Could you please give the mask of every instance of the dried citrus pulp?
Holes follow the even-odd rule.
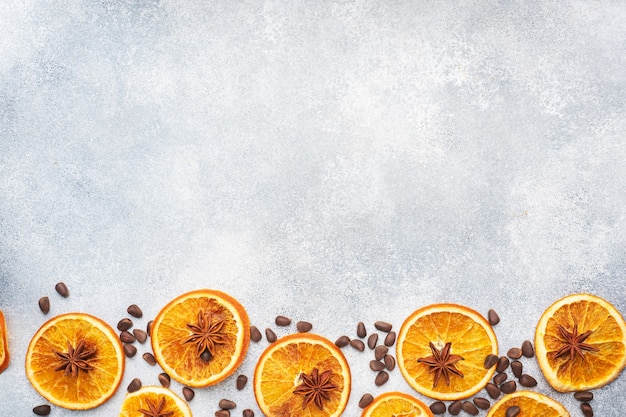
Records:
[[[511,407],[516,406],[520,408],[519,417],[569,417],[570,415],[563,405],[547,396],[536,392],[528,391],[518,391],[511,394],[506,395],[493,405],[489,411],[486,417],[505,417],[507,410]]]
[[[7,331],[4,316],[1,310],[0,312],[0,373],[6,369],[8,365],[9,361],[9,355],[7,337]]]
[[[376,397],[372,403],[364,409],[361,417],[411,417],[426,416],[433,417],[431,410],[421,401],[407,394],[399,392],[387,392]]]
[[[93,316],[83,313],[69,313],[54,317],[42,325],[32,338],[28,347],[25,364],[27,376],[33,386],[42,396],[55,405],[69,409],[89,409],[99,406],[112,396],[120,384],[124,369],[124,356],[121,344],[115,332],[108,324]]]
[[[541,316],[535,332],[535,347],[539,365],[546,379],[552,387],[561,392],[592,389],[603,386],[617,377],[626,364],[626,325],[623,318],[613,305],[599,297],[587,294],[573,294],[560,299],[551,305]]]
[[[398,334],[397,349],[398,366],[408,383],[418,392],[429,397],[442,400],[455,400],[469,397],[484,387],[495,372],[495,368],[485,369],[484,364],[485,358],[490,354],[497,355],[498,347],[496,337],[490,324],[477,312],[464,306],[453,304],[434,304],[416,310],[405,320]]]
[[[343,354],[332,342],[318,335],[306,333],[299,333],[284,337],[273,343],[263,352],[256,366],[254,374],[254,391],[257,402],[264,415],[270,417],[293,417],[297,416],[318,417],[340,416],[345,408],[349,398],[351,387],[351,378],[348,364]]]
[[[202,289],[183,294],[171,301],[159,312],[152,326],[151,339],[154,356],[163,370],[176,380],[191,387],[204,387],[216,384],[231,375],[241,364],[246,354],[250,339],[249,331],[250,325],[248,316],[244,308],[237,300],[225,293],[216,290]]]
[[[145,386],[137,391],[127,394],[123,402],[119,417],[139,417],[152,416],[156,417],[160,416],[177,417],[191,417],[192,413],[186,402],[176,395],[168,388],[153,386]]]

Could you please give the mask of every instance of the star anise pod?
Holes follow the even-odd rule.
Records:
[[[584,351],[595,352],[600,350],[596,347],[583,342],[592,334],[592,331],[590,330],[579,335],[578,332],[578,325],[575,324],[572,331],[570,332],[561,325],[558,326],[559,333],[561,334],[564,344],[555,354],[555,359],[564,356],[569,355],[569,360],[574,360],[576,353],[584,360],[585,358]]]
[[[66,352],[53,351],[59,359],[60,365],[54,371],[58,371],[64,370],[65,374],[74,377],[78,376],[79,370],[86,372],[95,368],[89,363],[93,360],[96,353],[96,349],[90,349],[86,347],[84,339],[81,339],[75,348],[72,345],[68,340],[67,344],[69,350]]]
[[[147,405],[150,410],[140,409],[138,411],[144,414],[144,417],[170,417],[175,413],[172,411],[167,411],[163,408],[165,408],[165,398],[161,397],[158,404],[156,405],[150,400],[146,400]]]
[[[430,356],[418,359],[418,362],[423,363],[431,368],[428,372],[435,373],[433,387],[434,389],[436,387],[441,377],[443,376],[447,385],[450,385],[450,373],[462,377],[464,376],[460,370],[456,368],[456,362],[463,360],[462,356],[450,354],[451,344],[450,342],[446,343],[440,352],[433,343],[429,341],[429,345],[432,355]]]
[[[187,324],[187,326],[193,333],[185,339],[184,343],[195,343],[197,346],[197,353],[203,360],[207,361],[215,355],[216,346],[220,344],[225,344],[227,341],[222,332],[225,323],[224,319],[215,317],[211,312],[205,312],[201,310],[198,314],[198,320],[197,324]]]
[[[332,370],[327,370],[319,374],[318,368],[313,368],[310,375],[303,373],[300,374],[300,378],[303,382],[292,392],[295,394],[305,395],[302,406],[304,410],[310,403],[314,403],[320,410],[323,410],[323,400],[330,401],[329,393],[339,388],[337,386],[331,383],[330,379],[332,375]]]

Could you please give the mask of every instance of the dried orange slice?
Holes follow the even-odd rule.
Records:
[[[340,416],[344,410],[349,398],[351,387],[351,379],[349,366],[343,354],[332,342],[318,335],[307,333],[299,333],[284,337],[273,343],[263,352],[256,366],[254,374],[254,391],[257,402],[264,415],[270,417],[302,416],[313,417],[333,417]]]
[[[119,417],[134,417],[157,416],[180,417],[191,417],[192,413],[186,402],[179,397],[167,388],[155,386],[146,386],[134,392],[127,394],[122,404]]]
[[[114,330],[102,320],[85,313],[69,313],[54,317],[42,325],[32,338],[28,347],[25,366],[28,379],[36,390],[51,403],[69,409],[81,410],[94,408],[102,404],[114,394],[121,381],[125,364],[122,346]]]
[[[555,390],[563,392],[592,389],[600,387],[614,380],[626,365],[626,323],[615,307],[605,300],[591,294],[573,294],[556,301],[543,313],[536,328],[535,337],[535,346],[538,363],[546,379]]]
[[[490,354],[497,355],[498,347],[497,340],[492,328],[482,315],[473,310],[463,306],[454,304],[434,304],[416,310],[405,320],[399,332],[396,346],[398,366],[410,386],[420,393],[429,397],[442,400],[455,400],[469,397],[484,387],[495,371],[495,367],[484,369],[485,358]]]
[[[363,410],[361,417],[415,417],[422,416],[435,417],[428,406],[421,401],[407,394],[400,392],[388,392],[382,394],[375,398],[373,402]]]
[[[516,406],[520,408],[519,417],[569,417],[570,415],[563,405],[548,396],[538,393],[530,391],[518,391],[511,394],[506,395],[493,405],[489,411],[486,417],[505,417],[507,410],[511,407]]]
[[[7,330],[3,313],[0,310],[0,373],[5,370],[8,366],[9,362],[9,356],[7,336]]]
[[[231,375],[239,366],[245,357],[250,341],[250,322],[246,311],[240,303],[228,294],[216,290],[202,289],[183,294],[168,303],[158,314],[153,323],[151,334],[151,342],[155,358],[164,371],[180,383],[193,387],[204,387],[216,384]]]

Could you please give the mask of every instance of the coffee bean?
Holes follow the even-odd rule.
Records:
[[[493,383],[498,386],[499,386],[507,380],[508,376],[505,372],[497,374],[493,377]]]
[[[145,352],[142,356],[142,357],[148,364],[153,366],[156,365],[156,360],[152,353],[148,352]]]
[[[221,399],[218,404],[218,406],[222,409],[226,410],[230,410],[236,408],[236,403],[230,400],[225,399]]]
[[[396,335],[395,331],[390,331],[387,335],[384,340],[384,345],[389,346],[393,346],[396,340]]]
[[[507,382],[506,382],[500,386],[500,389],[503,393],[508,394],[515,392],[517,387],[515,381],[511,380]]]
[[[384,346],[380,345],[382,346],[377,346],[374,351],[374,355],[376,360],[379,361],[384,358],[384,357],[388,352],[388,347]]]
[[[125,331],[130,329],[133,325],[133,321],[127,318],[123,318],[125,319],[121,319],[117,324],[117,329],[121,331]]]
[[[385,368],[389,371],[393,371],[394,368],[395,370],[396,362],[396,361],[394,357],[388,354],[384,357]]]
[[[193,389],[189,387],[186,386],[182,388],[182,392],[185,399],[185,400],[189,402],[192,401],[195,395],[195,393]]]
[[[363,350],[364,352],[365,347],[364,343],[360,340],[356,339],[354,339],[350,341],[350,345],[357,350],[362,352]]]
[[[127,391],[130,393],[134,392],[138,390],[142,387],[142,383],[140,379],[138,378],[134,378],[130,383],[127,388]]]
[[[212,358],[213,357],[208,349],[205,348],[201,354],[200,353],[200,358],[203,362],[208,363]]]
[[[143,315],[142,310],[135,304],[131,304],[127,309],[128,314],[136,318],[141,318]]]
[[[526,387],[533,387],[537,386],[537,382],[536,379],[531,376],[527,374],[522,374],[519,379],[519,382],[521,386]]]
[[[373,400],[373,396],[371,394],[367,393],[363,395],[359,401],[358,406],[362,409],[366,408]]]
[[[359,338],[363,338],[366,337],[367,333],[365,326],[363,322],[359,322],[357,325],[357,335]]]
[[[219,410],[214,413],[215,417],[230,417],[230,411],[226,410]]]
[[[592,392],[588,391],[579,391],[574,394],[574,398],[582,402],[589,402],[593,400],[594,396]]]
[[[61,282],[60,282],[55,285],[55,289],[57,293],[61,295],[62,297],[67,298],[69,295],[69,291],[65,283]]]
[[[254,417],[254,411],[250,409],[244,409],[242,414],[243,416],[244,417]]]
[[[50,309],[50,302],[48,297],[46,296],[42,297],[41,297],[38,302],[40,310],[41,310],[43,314],[48,314],[48,313]]]
[[[262,335],[258,328],[255,326],[250,326],[250,336],[251,340],[255,342],[259,342],[262,338]]]
[[[245,375],[239,375],[236,380],[236,386],[237,390],[242,390],[246,385],[248,381],[248,377]]]
[[[51,411],[51,407],[48,405],[40,405],[33,408],[33,413],[40,416],[45,416],[49,415]]]
[[[433,403],[429,406],[429,407],[432,413],[436,415],[441,415],[445,413],[446,409],[445,403],[441,401],[437,401]]]
[[[277,340],[277,336],[276,335],[270,328],[266,328],[265,331],[266,338],[269,343],[272,343],[276,341]]]
[[[391,331],[392,327],[392,324],[382,321],[376,321],[374,324],[375,328],[379,330],[384,332],[388,332]]]
[[[389,377],[389,375],[386,371],[382,370],[377,375],[375,379],[375,384],[376,386],[380,386],[384,384],[388,381]]]
[[[137,352],[137,348],[133,345],[131,344],[125,343],[123,344],[123,348],[125,355],[129,358],[131,358],[135,356]]]
[[[583,413],[584,417],[593,417],[594,413],[592,408],[590,404],[588,403],[582,403],[580,406],[581,410]]]
[[[496,367],[496,371],[499,373],[504,372],[508,367],[510,363],[509,359],[505,356],[501,356],[498,360]]]
[[[488,399],[480,397],[477,397],[473,399],[474,404],[479,408],[485,410],[489,409],[491,405],[490,401]]]
[[[168,374],[164,373],[160,373],[158,376],[158,379],[160,383],[163,387],[168,388],[170,385],[171,380]]]
[[[501,394],[500,390],[496,385],[492,383],[488,383],[486,386],[486,390],[489,395],[492,399],[498,399]]]
[[[126,330],[125,330],[120,333],[120,340],[124,343],[134,343],[136,340],[135,336]]]
[[[485,369],[489,369],[495,365],[498,361],[499,357],[493,354],[490,354],[486,356],[486,357],[483,365]]]
[[[302,333],[309,332],[312,328],[312,324],[308,322],[302,321],[300,321],[296,323],[296,327],[297,331]]]
[[[528,358],[532,358],[533,357],[535,353],[532,344],[529,340],[525,340],[522,344],[521,348],[523,356]]]
[[[377,333],[373,333],[368,337],[367,344],[370,349],[375,349],[378,339],[378,335]]]
[[[519,415],[521,411],[520,407],[518,406],[510,406],[512,407],[508,407],[505,414],[505,417],[515,417]]]
[[[507,356],[512,359],[518,359],[522,357],[522,350],[519,348],[514,347],[514,348],[509,349],[507,353]]]
[[[516,360],[515,360],[511,362],[510,366],[515,377],[519,379],[522,374],[523,370],[523,365],[520,361]]]
[[[285,316],[279,315],[275,317],[275,324],[278,326],[287,326],[291,324],[291,319]]]
[[[464,401],[462,404],[462,410],[471,415],[475,416],[479,414],[479,410],[478,409],[472,402],[468,401]]]
[[[350,339],[349,337],[344,335],[344,336],[339,337],[335,342],[335,345],[341,348],[346,346],[350,343]]]
[[[140,329],[133,329],[133,332],[132,332],[138,342],[142,344],[147,340],[147,333],[144,331]]]
[[[149,337],[151,337],[152,329],[152,327],[154,322],[153,320],[149,320],[146,326],[146,332]]]
[[[371,360],[369,364],[370,368],[371,369],[377,372],[382,370],[385,369],[385,365],[381,362],[376,360]]]
[[[459,400],[452,402],[448,407],[448,411],[451,415],[455,415],[455,416],[459,414],[462,408],[463,404],[460,400]]]
[[[500,321],[500,319],[498,315],[495,310],[491,309],[488,312],[488,320],[491,326],[497,325]]]

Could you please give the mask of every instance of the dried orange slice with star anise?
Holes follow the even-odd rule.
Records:
[[[0,310],[0,373],[4,371],[8,366],[9,360],[9,356],[7,334],[7,330],[3,313]]]
[[[442,400],[454,400],[470,397],[485,386],[495,371],[494,367],[485,370],[484,363],[489,354],[497,355],[498,349],[497,340],[492,328],[483,316],[473,310],[463,306],[454,304],[434,304],[416,310],[405,320],[399,332],[396,346],[398,366],[408,383],[418,392],[429,397]]]
[[[192,413],[186,402],[167,388],[156,386],[145,386],[134,392],[127,394],[122,404],[119,417],[191,417]]]
[[[300,416],[315,417],[336,417],[341,415],[347,405],[351,388],[351,379],[349,366],[342,352],[331,342],[323,337],[308,333],[299,333],[283,337],[269,346],[260,357],[254,372],[254,391],[257,402],[264,415],[270,417]]]
[[[166,373],[181,383],[193,387],[206,387],[217,383],[228,377],[237,369],[244,359],[249,345],[250,335],[250,323],[246,310],[238,301],[224,292],[208,289],[202,289],[183,294],[171,301],[159,312],[152,325],[151,336],[152,347],[156,360]]]
[[[124,356],[121,344],[114,330],[102,320],[85,313],[69,313],[54,317],[42,325],[32,338],[28,347],[25,366],[28,379],[36,390],[51,403],[69,409],[81,410],[94,408],[102,404],[114,394],[122,379],[124,368]]]
[[[418,399],[405,393],[393,391],[384,393],[375,398],[371,404],[364,409],[361,417],[433,417],[433,413],[425,403]]]
[[[561,392],[584,390],[601,387],[615,379],[626,365],[626,323],[615,307],[605,300],[591,294],[573,294],[556,301],[543,313],[536,328],[535,337],[535,347],[537,359],[543,374],[552,387]]]

